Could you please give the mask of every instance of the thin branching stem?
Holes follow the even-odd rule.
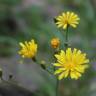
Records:
[[[33,58],[35,59],[31,59],[36,63],[40,66],[40,67],[51,75],[53,75],[53,73],[46,68],[45,69],[41,67],[43,66],[40,65],[40,62],[36,59],[38,58]],[[46,64],[45,63],[45,65],[46,65]]]

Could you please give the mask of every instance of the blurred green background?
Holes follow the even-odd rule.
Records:
[[[7,81],[8,79],[8,75],[13,74],[14,76],[14,81],[21,84],[24,88],[25,87],[33,92],[39,93],[35,96],[55,96],[55,92],[54,94],[55,88],[55,79],[46,72],[40,68],[30,60],[23,60],[23,64],[21,64],[22,59],[18,54],[18,50],[19,48],[18,43],[22,41],[28,40],[35,39],[38,44],[39,48],[38,49],[38,55],[37,57],[42,60],[46,60],[49,65],[52,61],[52,57],[53,51],[51,47],[50,46],[50,41],[53,37],[57,37],[60,38],[61,44],[62,47],[64,43],[64,37],[54,23],[53,18],[64,11],[73,11],[77,13],[81,19],[78,28],[74,29],[70,29],[69,37],[70,39],[69,41],[72,47],[75,47],[87,53],[89,58],[90,58],[90,67],[81,78],[77,81],[66,79],[65,80],[61,82],[60,89],[61,96],[96,96],[96,52],[95,54],[96,48],[96,0],[0,0],[0,67],[3,69],[4,73],[4,77]]]

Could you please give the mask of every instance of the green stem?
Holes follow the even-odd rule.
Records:
[[[68,31],[69,27],[67,27],[65,39],[65,49],[69,48],[68,47]]]
[[[69,44],[68,43],[68,31],[69,27],[68,26],[66,31],[65,38],[65,51],[67,49]],[[57,77],[56,78],[56,96],[59,96],[59,81]]]
[[[36,57],[33,58],[31,59],[40,66],[44,70],[47,71],[50,75],[53,75],[53,73],[47,69],[47,70],[45,66],[44,67],[40,64],[40,62],[36,59]],[[46,65],[46,64],[45,64]],[[45,67],[45,68],[44,68]]]
[[[52,71],[51,73],[48,69],[45,70],[51,75],[53,75]]]
[[[59,81],[57,75],[56,78],[56,91],[55,89],[56,93],[56,94],[54,95],[59,96]],[[60,49],[55,50],[54,54],[56,54],[60,51],[59,50]],[[54,72],[56,70],[55,66],[54,68]],[[56,60],[54,56],[55,61],[56,63]]]
[[[59,81],[56,77],[57,81],[56,79],[56,96],[59,96]]]

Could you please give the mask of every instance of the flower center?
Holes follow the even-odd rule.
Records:
[[[72,63],[68,62],[70,63],[66,64],[67,69],[72,70],[75,68],[75,64],[71,62]]]
[[[63,21],[65,22],[63,23],[68,24],[68,21],[66,20]]]

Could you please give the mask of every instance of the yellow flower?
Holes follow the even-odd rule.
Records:
[[[54,65],[56,68],[57,66],[57,70],[55,71],[55,75],[58,74],[58,76],[59,80],[60,80],[69,76],[70,77],[72,78],[70,79],[79,79],[77,78],[81,77],[82,73],[84,73],[85,69],[88,68],[89,59],[86,58],[86,54],[81,52],[81,51],[74,48],[73,52],[71,49],[72,48],[68,48],[65,53],[62,49],[60,53],[61,54],[56,54],[55,56],[57,60],[56,64],[55,62]]]
[[[53,38],[51,41],[51,46],[54,48],[58,48],[58,47],[60,43],[60,42],[59,38]]]
[[[21,47],[21,51],[20,49],[19,53],[23,58],[34,58],[37,52],[37,45],[34,40],[32,40],[29,42],[25,41],[25,43],[19,43]]]
[[[78,20],[80,20],[80,19],[77,14],[73,13],[75,12],[71,12],[67,11],[69,12],[63,13],[59,16],[56,18],[56,23],[58,28],[63,27],[61,28],[65,29],[69,26],[73,26],[71,27],[75,28],[77,27],[77,24],[79,24]]]

